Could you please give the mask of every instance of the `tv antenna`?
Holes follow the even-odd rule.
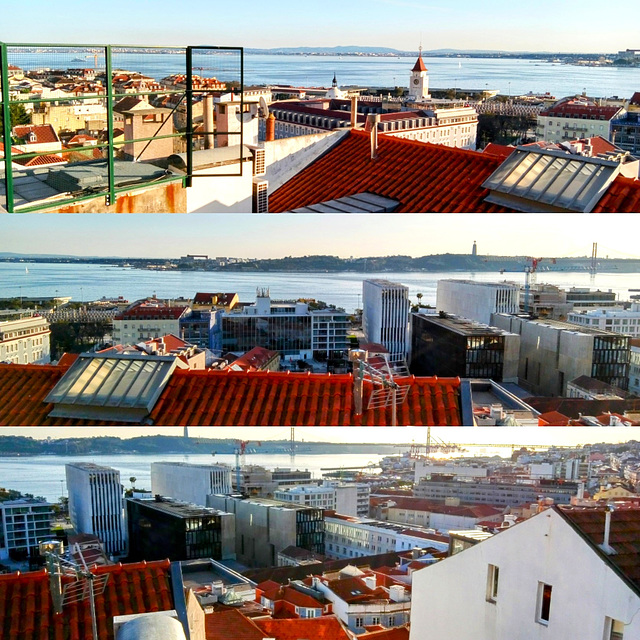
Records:
[[[82,565],[63,557],[64,548],[61,541],[47,541],[39,544],[40,554],[46,558],[46,563],[50,581],[50,589],[55,613],[60,614],[67,605],[89,600],[92,626],[92,634],[93,640],[99,640],[95,603],[95,596],[103,593],[108,582],[109,574],[101,574],[97,575],[91,572],[83,558]]]
[[[392,426],[397,426],[397,407],[405,402],[409,391],[409,384],[399,385],[394,378],[408,375],[408,368],[403,356],[399,354],[377,354],[370,358],[367,351],[357,349],[349,352],[349,360],[354,364],[354,374],[356,414],[361,415],[363,411],[363,393],[365,380],[371,383],[373,388],[367,404],[367,410],[391,407],[392,411]]]

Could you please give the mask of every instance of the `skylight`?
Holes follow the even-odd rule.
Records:
[[[595,158],[572,155],[556,150],[535,150],[525,147],[518,147],[481,186],[492,190],[486,201],[527,212],[548,211],[560,211],[591,212],[620,171],[621,166],[619,162]]]
[[[351,196],[347,196],[315,204],[308,205],[291,211],[293,213],[375,213],[394,212],[400,202],[395,200],[367,192],[362,192]]]
[[[147,417],[176,367],[176,358],[172,356],[150,356],[138,354],[81,354],[48,395],[44,402],[52,402],[55,406],[49,416],[56,417],[107,420],[140,423]]]

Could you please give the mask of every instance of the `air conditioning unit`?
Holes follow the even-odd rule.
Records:
[[[253,205],[252,209],[254,213],[268,213],[268,181],[254,178],[253,185]]]
[[[264,175],[266,172],[266,153],[264,148],[257,147],[253,146],[248,146],[253,156],[253,175],[256,176]]]

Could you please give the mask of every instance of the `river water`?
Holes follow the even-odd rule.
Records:
[[[448,278],[461,278],[479,281],[501,281],[505,279],[524,285],[524,273],[468,272],[464,271],[431,272],[373,273],[352,272],[332,273],[254,272],[250,273],[230,272],[158,271],[91,264],[21,263],[0,263],[0,298],[26,296],[70,296],[76,301],[87,301],[122,296],[130,301],[156,294],[160,298],[192,297],[197,291],[218,292],[237,292],[242,302],[254,302],[257,287],[269,287],[272,299],[314,298],[341,307],[350,312],[362,305],[362,281],[371,278],[383,278],[409,286],[409,298],[417,303],[417,294],[422,293],[422,304],[436,305],[437,280]],[[587,272],[566,272],[540,271],[537,275],[539,283],[550,283],[566,288],[574,286],[614,290],[621,301],[629,298],[629,289],[640,289],[640,274],[602,272],[592,276]]]
[[[628,99],[640,86],[640,68],[604,67],[588,67],[548,63],[535,60],[480,58],[425,58],[425,62],[429,70],[430,86],[441,88],[458,87],[462,89],[496,90],[505,95],[549,92],[557,98],[586,91],[588,95],[598,97],[620,96]],[[246,54],[244,58],[244,84],[288,84],[296,86],[329,86],[335,71],[339,85],[354,85],[366,87],[382,87],[407,86],[414,59],[410,57],[373,57]],[[183,54],[137,53],[113,53],[113,68],[140,71],[158,80],[172,73],[185,73],[185,59]],[[53,53],[26,53],[9,50],[9,62],[27,70],[45,67],[62,68],[93,67],[94,55],[85,56],[71,50]],[[205,55],[195,52],[193,58],[194,72],[206,76],[214,76],[223,81],[239,80],[239,55]],[[103,57],[98,59],[98,67],[104,67]]]

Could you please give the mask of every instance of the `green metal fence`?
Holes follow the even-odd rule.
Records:
[[[238,170],[218,175],[242,175],[243,116],[239,120],[239,130],[220,130],[218,126],[205,127],[204,104],[208,98],[219,101],[237,97],[241,115],[244,111],[244,53],[242,48],[209,46],[165,47],[65,44],[0,44],[0,121],[2,128],[0,155],[0,206],[10,213],[50,210],[102,197],[106,207],[116,202],[117,194],[179,180],[190,187],[194,175],[209,175],[194,167],[194,151],[214,145],[225,135],[225,144],[238,149]],[[186,169],[181,175],[169,171],[169,157],[184,153]]]

